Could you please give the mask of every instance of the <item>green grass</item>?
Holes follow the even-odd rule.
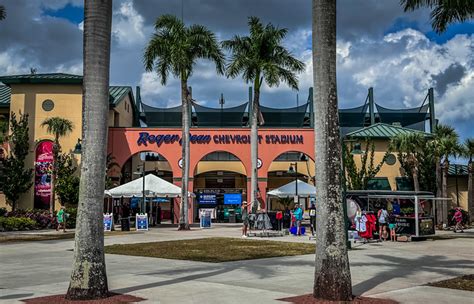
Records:
[[[121,244],[106,246],[104,251],[109,254],[116,254],[159,258],[185,260],[216,263],[223,262],[265,258],[309,254],[315,253],[315,244],[257,240],[229,238],[205,238],[201,239],[171,241],[131,244]]]
[[[455,278],[441,281],[427,284],[429,286],[437,287],[454,289],[470,291],[474,291],[474,275],[467,275]]]

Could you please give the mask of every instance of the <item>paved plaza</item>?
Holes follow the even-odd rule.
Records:
[[[307,255],[221,263],[209,263],[140,257],[112,255],[106,255],[109,287],[111,291],[139,296],[148,300],[143,303],[283,303],[276,299],[311,293],[314,267],[314,255]],[[467,231],[462,238],[420,242],[357,244],[349,252],[354,294],[393,299],[403,303],[473,303],[474,292],[463,291],[423,286],[427,283],[474,273],[474,244],[473,231]],[[73,239],[36,242],[8,243],[0,245],[0,303],[19,303],[22,299],[63,293],[67,290],[72,261]],[[211,229],[203,230],[195,228],[191,231],[178,231],[174,228],[155,228],[147,232],[138,232],[105,237],[105,244],[121,244],[212,237],[240,237],[239,225],[218,225]],[[267,239],[276,241],[313,242],[304,237],[285,236]]]

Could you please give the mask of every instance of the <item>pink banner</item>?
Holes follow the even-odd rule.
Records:
[[[53,165],[53,141],[44,141],[39,143],[36,149],[35,166],[35,193],[34,208],[47,209],[49,208],[51,192],[51,177]]]

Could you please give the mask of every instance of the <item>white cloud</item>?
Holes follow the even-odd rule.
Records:
[[[114,12],[112,30],[113,35],[118,41],[122,46],[134,46],[143,44],[145,42],[145,38],[144,19],[135,9],[132,1],[126,1],[121,4],[119,10]]]

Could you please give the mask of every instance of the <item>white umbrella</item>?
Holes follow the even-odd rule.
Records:
[[[267,194],[271,196],[284,197],[296,196],[296,181],[293,181],[289,183],[278,188],[272,190],[267,193]],[[300,180],[297,180],[298,184],[298,196],[315,196],[316,192],[316,188],[314,186]]]
[[[181,197],[181,188],[152,174],[145,175],[145,196],[150,197]],[[143,189],[143,177],[141,177],[132,181],[114,188],[105,191],[104,194],[109,195],[113,197],[142,197]],[[188,196],[194,195],[188,192]]]

